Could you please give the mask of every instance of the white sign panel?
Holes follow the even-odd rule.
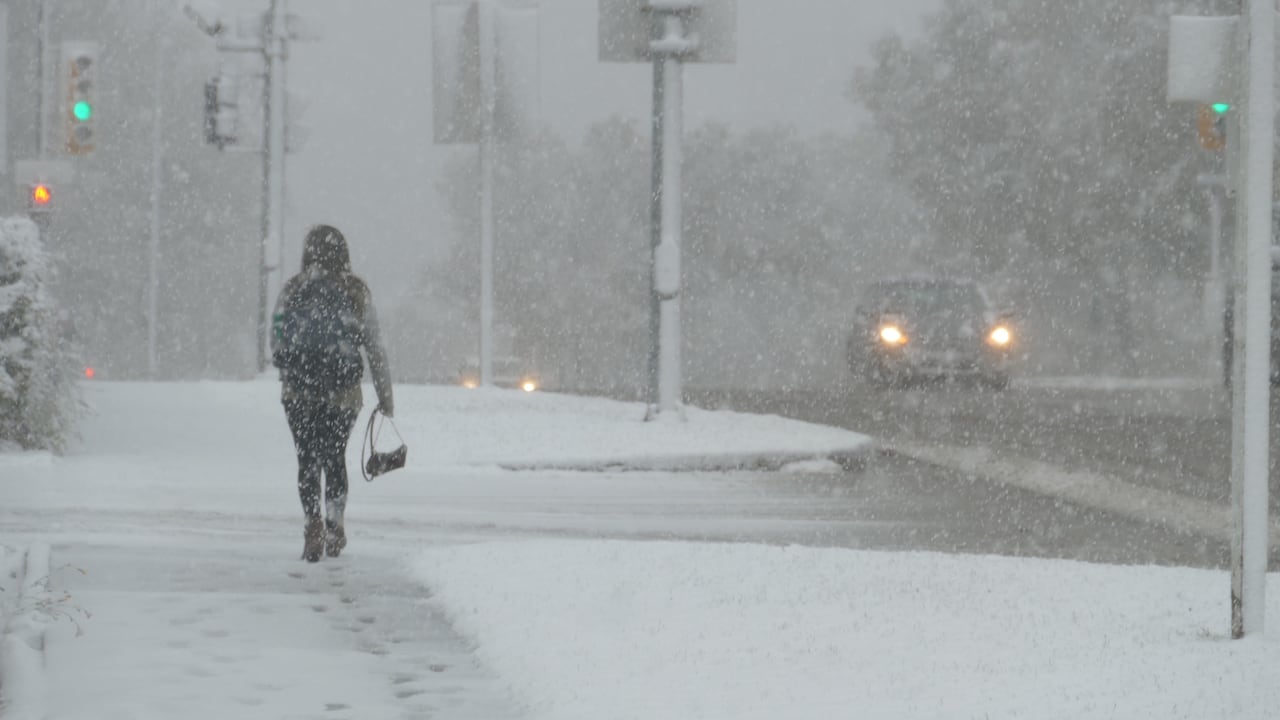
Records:
[[[1172,16],[1170,28],[1167,99],[1172,102],[1183,101],[1206,103],[1224,102],[1228,103],[1237,102],[1235,84],[1235,72],[1240,63],[1236,48],[1239,42],[1238,17]]]
[[[655,20],[667,8],[683,6],[689,7],[678,12],[685,20],[685,36],[695,43],[697,49],[684,60],[689,62],[732,63],[736,61],[736,0],[618,0],[599,0],[598,37],[598,57],[601,62],[647,62],[651,60],[649,47],[657,32]]]

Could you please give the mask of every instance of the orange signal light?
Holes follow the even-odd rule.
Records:
[[[32,204],[36,207],[45,207],[50,204],[52,197],[51,191],[47,185],[40,184],[33,187],[31,191],[31,198]]]
[[[1219,119],[1218,115],[1209,105],[1201,104],[1197,110],[1197,127],[1199,142],[1203,149],[1213,151],[1220,151],[1226,147],[1227,139],[1220,130],[1217,123]]]

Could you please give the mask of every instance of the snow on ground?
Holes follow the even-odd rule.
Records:
[[[1228,578],[1221,572],[1168,568],[1103,566],[1061,561],[783,547],[666,543],[540,541],[478,544],[428,551],[416,567],[461,631],[475,639],[480,657],[544,718],[1023,718],[1076,720],[1080,718],[1270,718],[1280,706],[1280,646],[1272,639],[1226,641]],[[1272,576],[1268,621],[1280,623],[1279,585]]]
[[[290,443],[273,383],[92,384],[85,388],[96,413],[85,426],[83,442],[64,458],[35,454],[0,455],[0,543],[7,568],[24,546],[51,545],[51,593],[69,592],[83,636],[64,618],[49,617],[43,654],[0,663],[0,683],[31,684],[24,705],[0,709],[3,720],[95,718],[566,718],[1264,718],[1280,706],[1280,649],[1274,636],[1229,642],[1226,574],[1191,569],[1096,566],[1072,562],[739,544],[603,540],[534,539],[511,528],[539,525],[513,497],[544,494],[547,504],[617,495],[640,504],[679,511],[681,499],[736,492],[733,485],[662,473],[513,472],[500,467],[614,466],[614,462],[787,454],[815,457],[837,448],[867,448],[863,435],[775,418],[691,410],[685,423],[643,423],[640,405],[542,394],[421,387],[397,387],[398,424],[410,448],[408,468],[367,484],[353,477],[353,545],[343,557],[311,566],[296,560],[301,536]],[[583,518],[583,528],[630,522],[618,514]],[[799,460],[788,470],[831,471],[829,463]],[[509,525],[492,521],[513,504],[521,518]],[[1280,622],[1273,577],[1268,627]],[[7,582],[2,608],[15,616]]]

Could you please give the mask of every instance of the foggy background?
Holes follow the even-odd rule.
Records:
[[[966,2],[970,12],[924,22],[944,6],[937,0],[882,2],[834,0],[739,0],[736,64],[686,66],[685,361],[689,386],[820,387],[844,381],[846,328],[861,284],[893,273],[954,271],[986,281],[1004,306],[1017,311],[1025,339],[1020,373],[1152,376],[1213,373],[1215,298],[1205,296],[1204,202],[1193,178],[1218,162],[1195,146],[1192,110],[1162,102],[1167,14],[1211,10],[1213,2]],[[87,358],[105,378],[145,377],[146,277],[157,65],[163,164],[159,377],[245,377],[253,374],[261,159],[202,145],[203,82],[218,69],[220,55],[175,3],[158,0],[62,0],[51,4],[49,39],[99,42],[97,152],[79,160],[76,185],[59,189],[56,223],[46,238],[61,262],[59,289]],[[408,0],[295,0],[289,8],[321,29],[321,41],[291,43],[287,77],[306,144],[288,158],[285,239],[283,269],[296,272],[306,227],[329,222],[347,233],[356,271],[369,280],[391,346],[393,371],[400,380],[446,381],[477,347],[476,148],[432,144],[430,3]],[[642,385],[647,329],[650,67],[596,62],[596,0],[545,0],[541,3],[537,126],[501,150],[497,196],[497,317],[504,350],[536,363],[563,387],[631,393]],[[34,0],[9,1],[8,164],[35,153]],[[195,7],[227,17],[265,10],[266,2],[205,0]]]

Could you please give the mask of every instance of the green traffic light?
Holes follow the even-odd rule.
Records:
[[[90,120],[93,114],[93,109],[91,104],[85,101],[77,101],[73,107],[73,115],[77,120],[82,122]]]
[[[1212,110],[1219,115],[1227,113],[1232,107],[1229,103],[1213,103],[1211,106]]]

